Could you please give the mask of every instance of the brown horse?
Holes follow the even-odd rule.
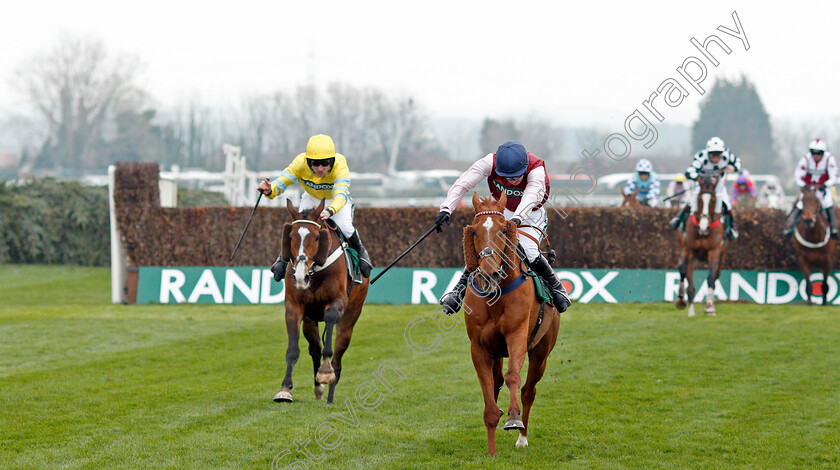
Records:
[[[693,281],[693,272],[695,260],[708,261],[707,291],[704,312],[710,315],[715,315],[714,294],[716,281],[719,277],[723,262],[729,246],[729,242],[724,236],[724,222],[720,214],[715,211],[716,203],[715,188],[721,175],[715,177],[706,176],[698,179],[700,190],[695,206],[699,211],[699,220],[697,213],[692,213],[685,223],[685,232],[678,233],[682,254],[679,267],[680,277],[680,286],[676,306],[683,309],[686,305],[684,297],[686,293],[686,278],[689,308],[688,317],[695,316],[694,307],[695,288]]]
[[[631,194],[624,194],[622,189],[622,193],[624,198],[622,202],[621,207],[626,207],[631,208],[640,207],[642,206],[641,202],[637,199],[637,195],[639,191],[638,186],[635,191]]]
[[[536,384],[544,374],[548,357],[556,342],[560,317],[553,307],[546,303],[544,312],[536,297],[534,284],[523,276],[516,248],[518,239],[516,223],[504,219],[506,196],[503,192],[499,202],[490,197],[481,198],[474,192],[473,203],[476,213],[473,223],[464,228],[464,252],[467,268],[474,273],[470,280],[464,302],[466,329],[471,342],[471,354],[484,398],[484,421],[487,432],[489,455],[496,455],[495,432],[502,412],[497,403],[500,388],[506,384],[510,391],[510,404],[504,430],[517,429],[521,432],[515,447],[528,446],[527,429],[530,410],[536,394]],[[521,381],[520,372],[527,353],[529,360],[527,379],[521,390],[523,407],[522,413],[518,401]],[[508,357],[508,372],[502,375],[503,357]]]
[[[811,273],[811,265],[816,267],[823,273],[822,298],[822,305],[827,305],[827,288],[829,276],[833,266],[833,256],[836,242],[830,237],[830,228],[821,210],[821,206],[814,186],[802,187],[802,203],[803,207],[801,216],[794,230],[794,245],[798,261],[806,282],[807,304],[812,304],[811,298],[813,286],[810,279]],[[833,206],[828,210],[834,210]]]
[[[311,211],[306,210],[300,213],[287,200],[287,208],[294,222],[285,224],[282,234],[281,255],[283,260],[289,262],[285,277],[285,316],[288,339],[286,358],[287,366],[281,389],[274,398],[274,402],[292,402],[292,371],[300,355],[299,338],[302,322],[304,335],[308,342],[315,372],[314,391],[316,400],[322,398],[325,384],[329,384],[327,403],[333,403],[335,388],[341,376],[342,366],[341,360],[350,342],[354,326],[360,315],[368,289],[368,279],[354,286],[348,298],[349,275],[340,241],[335,231],[323,227],[319,217],[324,207],[323,198],[320,205]],[[325,322],[325,338],[322,350],[318,322]],[[332,345],[333,327],[337,327],[334,353]]]

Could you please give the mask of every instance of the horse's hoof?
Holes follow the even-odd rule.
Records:
[[[517,448],[526,447],[528,446],[528,441],[527,437],[520,432],[520,434],[517,440],[515,445]]]
[[[275,396],[273,400],[275,402],[281,403],[282,402],[286,402],[290,403],[293,402],[292,396],[290,392],[286,390],[280,390]]]
[[[334,372],[325,373],[319,372],[318,371],[315,378],[318,383],[323,384],[327,384],[331,383],[335,380],[335,376]]]
[[[325,390],[325,386],[323,384],[319,384],[319,385],[314,386],[314,395],[316,400],[321,400],[323,396]]]
[[[711,316],[715,316],[716,314],[716,310],[714,305],[710,305],[712,306],[706,306],[704,309],[704,313]]]
[[[520,430],[525,429],[523,422],[519,419],[515,418],[508,419],[503,428],[505,430]]]
[[[683,309],[685,308],[687,304],[685,300],[681,298],[675,302],[675,306],[679,309]]]
[[[695,316],[695,312],[694,305],[692,304],[689,305],[688,313],[688,317],[693,317]]]

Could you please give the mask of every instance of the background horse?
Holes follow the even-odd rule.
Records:
[[[536,394],[535,384],[543,377],[549,354],[555,345],[559,328],[559,315],[552,306],[546,304],[543,318],[540,303],[536,297],[534,284],[529,279],[522,283],[521,261],[516,253],[518,240],[516,223],[505,220],[503,213],[507,196],[503,193],[498,203],[491,197],[481,199],[474,192],[473,203],[476,213],[473,224],[464,228],[464,254],[467,267],[473,273],[465,295],[464,306],[466,328],[471,344],[471,354],[484,397],[484,420],[487,432],[489,455],[495,455],[495,433],[502,411],[496,404],[501,386],[507,383],[510,393],[510,404],[504,430],[519,429],[520,434],[515,447],[528,446],[527,429],[530,410]],[[527,353],[529,360],[527,379],[521,390],[523,407],[522,414],[518,402],[521,381],[520,372]],[[502,376],[503,357],[508,357],[508,372]]]
[[[347,291],[350,280],[340,241],[335,231],[323,228],[319,216],[325,206],[323,199],[317,208],[299,213],[287,199],[287,208],[293,219],[292,223],[285,224],[282,234],[281,255],[283,260],[289,262],[285,277],[285,317],[289,343],[286,354],[287,366],[281,389],[273,400],[277,402],[291,402],[292,376],[293,369],[299,357],[299,334],[303,322],[303,332],[309,344],[309,353],[312,357],[315,375],[314,390],[316,400],[322,398],[325,384],[329,384],[327,403],[333,403],[335,388],[340,378],[342,368],[341,359],[350,342],[354,326],[359,317],[368,289],[369,280],[364,278],[363,283],[353,286],[349,298]],[[322,351],[318,322],[325,322],[325,338]],[[334,354],[332,344],[333,329],[337,326]]]
[[[621,193],[624,198],[622,202],[621,207],[641,207],[642,205],[640,201],[636,197],[639,191],[638,186],[632,194],[627,194]]]
[[[832,270],[835,241],[830,238],[830,229],[821,209],[820,202],[816,194],[816,186],[802,187],[802,200],[803,210],[794,231],[794,245],[799,265],[806,282],[807,302],[810,306],[813,285],[810,279],[812,265],[819,268],[823,275],[822,296],[822,305],[827,305],[826,295],[829,275]],[[828,210],[834,210],[833,206]]]
[[[724,223],[720,214],[715,211],[716,205],[715,188],[721,175],[715,177],[706,176],[697,180],[700,188],[695,207],[699,212],[699,220],[697,213],[692,212],[691,216],[685,221],[685,229],[683,233],[678,233],[682,254],[679,267],[680,277],[680,286],[676,306],[683,309],[687,303],[684,297],[686,293],[686,278],[687,285],[689,309],[688,316],[695,316],[693,301],[694,303],[695,290],[693,279],[694,260],[708,261],[708,269],[707,288],[704,312],[711,315],[715,315],[714,294],[716,281],[719,277],[724,258],[729,246],[729,242],[724,236]]]

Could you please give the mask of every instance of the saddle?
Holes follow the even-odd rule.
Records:
[[[351,291],[354,283],[361,284],[363,280],[359,266],[360,263],[358,253],[354,249],[349,246],[349,242],[333,220],[327,219],[325,223],[331,231],[335,231],[341,243],[341,246],[344,252],[346,263],[348,268],[349,278],[352,282],[348,284],[348,296]]]

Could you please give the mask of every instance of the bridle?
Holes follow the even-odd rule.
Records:
[[[302,261],[309,261],[308,267],[305,263],[308,276],[312,276],[316,273],[315,264],[315,259],[304,254],[301,254],[295,258],[295,262],[292,265],[292,271],[295,272],[295,268],[296,264]],[[322,227],[319,223],[311,220],[305,219],[300,219],[292,221],[292,225],[299,223],[303,223],[315,225],[318,231],[320,231]],[[332,251],[332,237],[329,237],[330,247],[328,251]]]

